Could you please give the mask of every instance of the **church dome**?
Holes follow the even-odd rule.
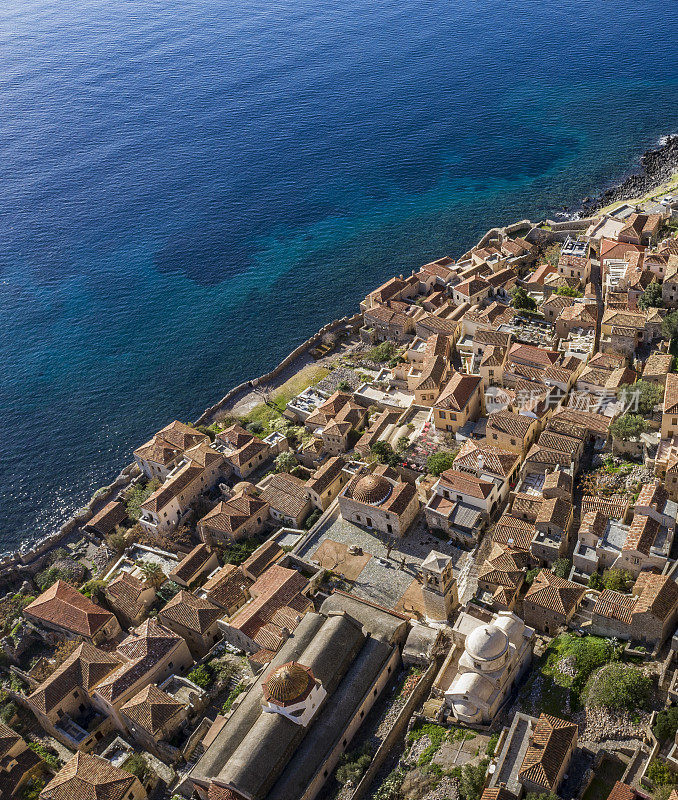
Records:
[[[291,705],[306,698],[314,684],[314,679],[310,670],[297,662],[289,662],[279,667],[271,672],[262,687],[265,699],[281,706]]]
[[[366,504],[373,505],[377,505],[386,500],[392,491],[392,487],[389,481],[382,476],[372,474],[368,474],[360,478],[353,489],[352,494],[353,499]]]
[[[492,624],[484,624],[475,629],[466,639],[465,647],[466,651],[473,659],[481,661],[492,661],[498,659],[506,653],[509,645],[509,639],[505,631]]]

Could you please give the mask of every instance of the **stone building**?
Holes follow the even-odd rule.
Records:
[[[146,800],[147,793],[139,779],[130,773],[112,764],[104,758],[91,754],[78,753],[65,764],[40,793],[40,800],[80,800],[80,798],[104,798],[108,800]]]
[[[420,569],[423,580],[422,593],[427,618],[436,621],[447,621],[459,604],[457,585],[453,570],[453,563],[450,557],[436,551],[431,551],[421,564]]]
[[[585,587],[568,580],[561,578],[546,570],[541,570],[526,593],[523,604],[524,617],[526,622],[537,629],[548,634],[553,634],[568,623],[582,602],[586,591]]]
[[[362,473],[355,476],[339,495],[338,502],[342,517],[348,521],[381,531],[395,537],[402,537],[413,521],[420,507],[417,491],[413,484],[402,481],[394,470],[381,466],[372,473]]]
[[[174,631],[185,640],[194,658],[200,659],[208,652],[221,637],[221,633],[217,624],[218,620],[224,616],[224,611],[207,600],[196,596],[187,591],[183,590],[168,601],[158,614],[159,621],[169,629]]]
[[[344,470],[345,460],[339,456],[335,456],[326,460],[306,482],[307,493],[314,507],[322,511],[326,510],[348,481],[350,477],[350,473]]]

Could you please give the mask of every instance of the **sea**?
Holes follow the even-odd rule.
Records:
[[[442,255],[459,256],[491,226],[556,213],[624,177],[662,136],[678,131],[678,3],[650,0],[486,0],[320,0],[228,0],[4,0],[0,6],[0,552],[51,533],[131,460],[131,451],[172,419],[193,420],[232,386],[267,371],[326,321],[353,312],[368,289]]]

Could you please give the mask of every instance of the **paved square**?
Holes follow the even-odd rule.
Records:
[[[368,554],[358,555],[350,554],[346,544],[329,539],[325,539],[315,552],[314,558],[323,568],[340,574],[350,581],[355,581],[372,556]]]

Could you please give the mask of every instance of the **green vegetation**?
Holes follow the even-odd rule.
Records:
[[[34,581],[40,590],[44,591],[54,584],[58,580],[62,580],[71,584],[78,584],[77,578],[78,572],[75,564],[73,570],[66,566],[60,567],[52,566],[40,572],[35,576]]]
[[[555,291],[555,295],[570,297],[574,298],[583,297],[582,292],[575,288],[565,285],[558,287]]]
[[[245,561],[257,548],[261,544],[258,540],[251,538],[232,542],[219,550],[224,564],[231,564],[238,565]]]
[[[95,601],[101,601],[104,597],[104,589],[106,585],[104,581],[93,578],[83,585],[80,592],[85,596]]]
[[[554,243],[546,249],[543,255],[545,261],[553,266],[557,266],[560,258],[561,245],[557,243]]]
[[[531,585],[536,577],[540,573],[540,568],[536,567],[536,568],[529,569],[526,573],[525,580],[526,585],[529,586]]]
[[[397,356],[398,350],[395,343],[387,340],[374,347],[368,351],[367,358],[372,361],[380,363],[391,360]]]
[[[667,340],[675,340],[678,336],[678,311],[674,311],[665,316],[662,322],[662,336]]]
[[[396,466],[401,462],[401,457],[396,454],[390,444],[384,441],[377,441],[371,448],[371,455],[380,463],[392,466]]]
[[[137,483],[128,491],[125,501],[125,505],[128,517],[132,520],[137,521],[141,515],[141,506],[160,485],[160,481],[154,478],[145,484]]]
[[[493,757],[495,753],[499,738],[499,734],[494,733],[490,736],[486,746],[486,753],[488,757]]]
[[[342,380],[337,384],[336,389],[341,392],[352,392],[353,390],[351,384],[344,380]]]
[[[561,578],[566,579],[568,578],[572,565],[571,561],[566,558],[558,558],[553,564],[551,568],[551,572]]]
[[[617,394],[618,399],[623,402],[626,407],[641,414],[646,416],[651,414],[655,406],[662,401],[664,392],[664,387],[660,384],[644,380],[640,380],[633,384],[625,384],[619,387]]]
[[[652,680],[637,668],[628,664],[617,662],[602,667],[592,674],[586,684],[583,695],[587,706],[610,708],[616,710],[625,709],[631,712],[647,707],[652,691]]]
[[[144,578],[145,582],[157,589],[164,583],[167,578],[161,566],[157,562],[145,561],[137,562],[137,565]]]
[[[515,287],[511,292],[513,306],[517,309],[521,309],[529,311],[537,311],[537,303],[532,297],[531,298],[523,287]]]
[[[662,288],[659,282],[654,279],[645,290],[638,300],[638,307],[643,310],[647,310],[649,308],[655,308],[662,307]]]
[[[279,473],[290,473],[298,464],[297,460],[293,453],[289,451],[283,451],[276,456],[274,460],[275,471]]]
[[[335,774],[336,779],[342,786],[350,782],[353,786],[357,786],[360,780],[368,768],[372,760],[372,754],[370,750],[366,748],[361,750],[344,753],[341,758]]]
[[[32,750],[55,771],[59,769],[61,765],[61,761],[56,755],[49,751],[42,745],[36,742],[29,742],[28,747]]]
[[[594,777],[584,794],[582,800],[607,800],[608,796],[617,780],[621,780],[626,767],[626,764],[618,758],[605,756],[599,766],[595,771]]]
[[[400,454],[404,454],[409,447],[410,441],[408,436],[403,435],[398,438],[396,445],[396,451]]]
[[[527,793],[524,800],[559,800],[557,795],[546,793]]]
[[[140,780],[142,784],[145,784],[152,774],[147,762],[140,753],[132,753],[121,767],[125,771],[135,776]]]
[[[188,673],[187,678],[201,688],[206,690],[211,687],[214,681],[214,672],[212,667],[208,664],[202,664]]]
[[[623,441],[627,441],[638,438],[641,434],[647,431],[648,425],[646,421],[642,416],[634,414],[624,414],[616,419],[610,424],[609,431],[613,438]]]
[[[593,572],[589,578],[588,583],[589,588],[593,589],[597,591],[601,591],[605,588],[601,574],[597,572]]]
[[[246,687],[242,682],[237,684],[229,694],[223,705],[222,710],[224,714],[230,712],[234,702],[238,696],[246,691]]]
[[[400,791],[402,785],[406,774],[404,770],[400,767],[395,767],[384,780],[374,795],[374,800],[400,800],[401,796]]]
[[[484,758],[477,765],[467,764],[463,766],[459,786],[459,795],[466,800],[479,800],[482,793],[485,777],[490,762],[488,758]]]
[[[628,571],[616,568],[604,570],[602,577],[602,584],[605,589],[620,592],[629,592],[634,582],[632,575]]]
[[[669,768],[667,764],[656,759],[649,764],[647,771],[647,777],[657,786],[668,786],[673,787],[678,781],[678,777],[675,772]]]
[[[316,508],[309,515],[306,519],[303,524],[303,528],[306,530],[310,530],[320,517],[322,514],[321,510]]]
[[[454,459],[456,455],[456,451],[447,451],[441,450],[429,456],[426,463],[426,468],[428,473],[435,476],[439,476],[444,471],[453,467]]]
[[[678,727],[678,706],[672,706],[658,711],[655,724],[652,730],[657,739],[662,742],[669,740],[674,740]]]
[[[46,782],[44,778],[31,778],[23,788],[19,797],[20,800],[38,800],[41,793],[45,786]]]

